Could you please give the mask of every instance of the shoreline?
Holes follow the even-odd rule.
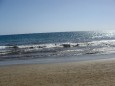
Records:
[[[91,54],[93,55],[85,55],[75,56],[61,57],[55,56],[57,57],[51,57],[41,58],[37,58],[33,59],[35,58],[31,59],[19,59],[13,60],[15,59],[11,60],[13,59],[8,59],[1,61],[0,62],[0,66],[16,65],[23,64],[47,64],[62,63],[75,62],[90,61],[95,60],[110,59],[115,58],[115,54],[113,53],[114,54],[109,54],[95,55]]]
[[[37,86],[115,86],[115,68],[114,70],[115,64],[115,58],[111,58],[113,59],[94,60],[90,61],[73,62],[61,63],[43,64],[23,64],[17,65],[1,66],[0,69],[0,86],[34,86],[32,85]]]

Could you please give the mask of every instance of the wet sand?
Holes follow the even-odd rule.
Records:
[[[73,62],[61,63],[37,64],[30,64],[14,65],[4,66],[0,66],[0,86],[115,86],[115,59],[106,59],[104,60],[97,60],[89,61]]]

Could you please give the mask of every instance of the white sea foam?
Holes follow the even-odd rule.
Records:
[[[81,55],[86,53],[87,54],[105,53],[115,53],[115,40],[102,40],[100,41],[93,41],[89,42],[75,43],[68,42],[62,43],[57,43],[45,44],[41,44],[27,45],[11,46],[0,46],[0,55],[4,55],[10,53],[18,52],[19,53],[23,53],[21,54],[26,53],[33,52],[40,53],[46,53],[46,51],[48,56],[48,53],[56,53],[58,56],[58,53],[65,54],[69,54],[70,52],[72,56],[72,54],[75,55]],[[67,45],[67,47],[66,47],[63,45]],[[43,54],[45,55],[47,54]]]
[[[0,50],[3,49],[4,49],[8,46],[0,46]]]

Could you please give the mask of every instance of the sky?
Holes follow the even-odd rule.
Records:
[[[33,33],[52,32],[71,31],[80,31],[99,30],[114,30],[115,28],[115,0],[0,0],[0,35],[10,34],[14,34]]]

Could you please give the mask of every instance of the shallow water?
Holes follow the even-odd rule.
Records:
[[[56,57],[42,58],[33,59],[19,60],[10,60],[0,61],[0,66],[11,65],[26,64],[46,64],[59,63],[70,62],[74,62],[89,61],[93,60],[108,59],[115,58],[115,54],[108,54],[104,55],[84,55],[80,56],[66,57]]]

